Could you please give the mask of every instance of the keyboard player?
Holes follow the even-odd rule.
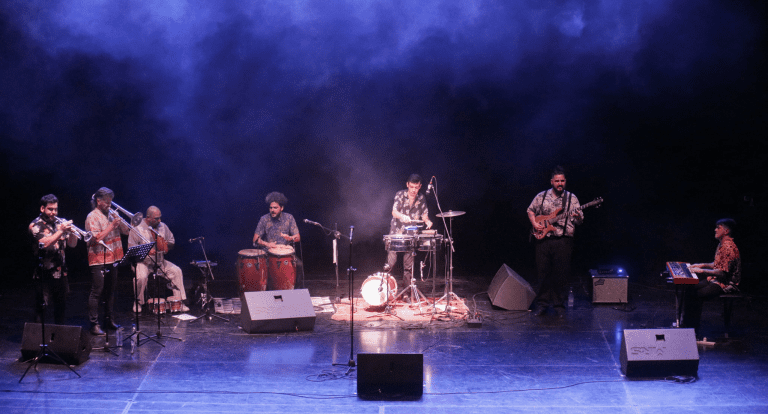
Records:
[[[703,301],[713,298],[725,293],[738,291],[738,287],[741,277],[741,261],[739,251],[733,239],[734,230],[736,224],[734,220],[726,218],[716,221],[715,237],[719,242],[713,263],[700,263],[690,265],[689,271],[698,275],[699,282],[686,292],[685,305],[682,327],[695,328],[697,339],[699,336],[699,331]]]

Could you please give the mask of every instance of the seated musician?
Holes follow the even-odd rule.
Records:
[[[431,228],[433,223],[429,219],[428,209],[425,195],[422,194],[418,191],[422,188],[421,177],[417,174],[411,174],[406,182],[407,188],[397,192],[394,197],[394,201],[391,213],[392,217],[390,225],[390,234],[404,234],[405,228],[415,220],[420,220],[425,223],[427,229]],[[405,252],[403,259],[403,285],[408,287],[411,283],[412,271],[414,258],[411,252]],[[389,251],[385,268],[388,271],[394,267],[397,261],[397,251]]]
[[[253,243],[254,247],[263,247],[267,249],[275,248],[279,245],[286,245],[300,241],[300,234],[294,218],[290,213],[283,212],[285,205],[288,201],[285,195],[279,192],[271,192],[266,196],[265,200],[269,208],[269,213],[262,216],[257,225],[253,238]]]
[[[724,293],[736,292],[741,278],[741,261],[739,251],[733,239],[735,224],[734,220],[726,218],[716,221],[715,237],[719,242],[715,255],[714,262],[693,264],[690,267],[690,271],[698,275],[699,283],[686,293],[686,300],[682,326],[695,329],[698,338],[702,307],[702,302],[708,299],[716,297]]]
[[[138,308],[134,302],[134,312],[139,313],[145,301],[144,294],[149,274],[157,268],[158,274],[170,281],[173,295],[179,298],[183,301],[187,299],[183,281],[183,275],[181,269],[176,265],[165,259],[165,254],[174,247],[175,241],[174,236],[167,225],[161,222],[161,212],[157,206],[151,206],[147,209],[146,216],[139,225],[130,231],[128,242],[129,247],[144,244],[144,239],[150,242],[157,242],[156,246],[151,250],[144,260],[136,264],[137,294],[139,303]],[[180,311],[185,312],[190,310],[183,302]]]

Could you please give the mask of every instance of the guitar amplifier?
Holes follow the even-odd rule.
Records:
[[[596,269],[590,270],[592,281],[592,303],[627,303],[628,299],[628,275],[619,267],[601,266]]]

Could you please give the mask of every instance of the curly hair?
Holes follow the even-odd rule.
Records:
[[[269,205],[273,202],[275,202],[282,207],[283,207],[287,204],[288,200],[284,194],[279,192],[271,192],[266,196],[265,200],[267,205]]]

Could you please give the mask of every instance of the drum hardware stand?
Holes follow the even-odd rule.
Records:
[[[369,316],[369,318],[383,316],[387,315],[396,317],[402,321],[404,321],[403,317],[398,316],[396,311],[394,310],[390,300],[390,289],[389,278],[392,277],[389,271],[391,268],[389,264],[385,264],[384,269],[385,272],[379,287],[379,293],[385,288],[381,285],[386,285],[386,299],[384,308],[383,312],[380,312]]]
[[[431,180],[435,180],[434,191],[434,195],[437,207],[440,213],[435,216],[442,218],[444,227],[446,230],[446,236],[449,247],[447,254],[446,280],[445,293],[436,303],[445,300],[446,304],[445,311],[452,319],[450,311],[450,302],[454,299],[460,302],[461,300],[453,291],[453,255],[455,251],[454,240],[452,234],[452,222],[454,217],[457,217],[465,214],[465,211],[453,211],[443,212],[440,206],[437,188],[436,178],[433,176]],[[446,224],[445,217],[449,218],[448,224]]]
[[[47,310],[47,306],[44,294],[43,277],[45,277],[43,268],[44,254],[43,248],[39,247],[38,256],[38,267],[39,271],[38,276],[38,284],[37,288],[39,293],[40,306],[41,310],[41,341],[40,348],[36,356],[30,360],[26,361],[30,363],[24,373],[19,380],[20,384],[24,378],[32,367],[34,367],[36,372],[40,360],[46,357],[50,357],[66,366],[81,379],[81,375],[77,371],[64,361],[61,357],[47,346],[45,332],[45,321]]]
[[[204,310],[204,314],[188,321],[191,323],[206,317],[210,322],[214,317],[229,323],[230,320],[211,312],[212,299],[208,287],[209,279],[214,280],[213,271],[212,273],[211,263],[207,257],[203,242],[204,238],[199,236],[197,240],[200,244],[205,260],[204,262],[194,262],[203,274],[203,291],[200,299],[201,309]],[[204,264],[206,266],[201,266],[198,264]]]
[[[412,262],[411,268],[411,272],[410,285],[406,287],[396,296],[394,300],[396,300],[402,296],[406,294],[410,294],[410,298],[411,302],[410,306],[416,305],[421,313],[421,302],[429,302],[425,295],[417,288],[416,283],[416,279],[414,275],[414,266]],[[416,251],[412,250],[405,253],[415,256],[415,252]]]

